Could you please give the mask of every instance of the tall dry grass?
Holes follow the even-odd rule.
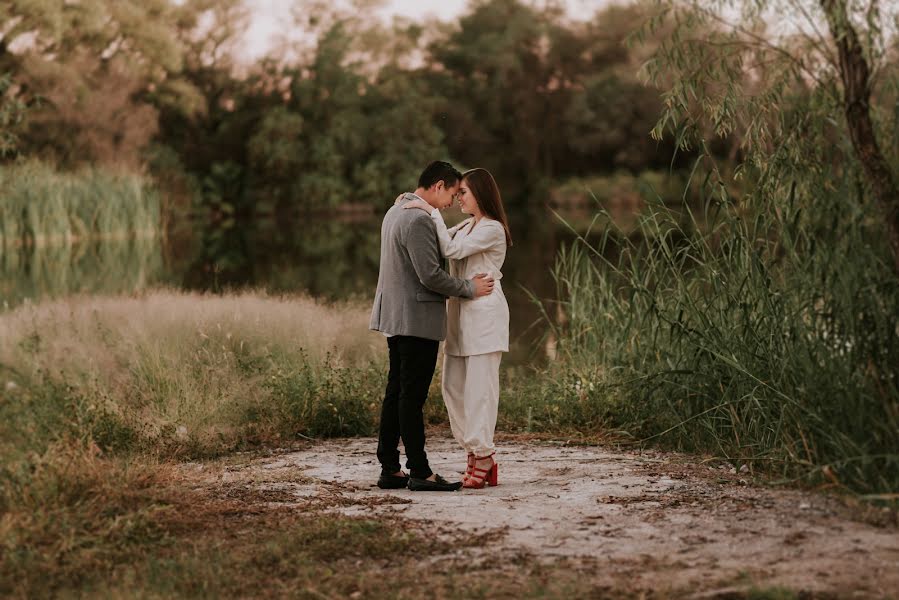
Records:
[[[128,564],[148,562],[141,586],[164,586],[170,577],[156,577],[154,563],[173,551],[173,537],[184,536],[178,515],[189,513],[184,525],[215,536],[214,507],[193,505],[197,500],[177,481],[171,459],[211,456],[259,444],[283,445],[298,437],[372,433],[384,385],[383,337],[368,330],[368,308],[349,304],[325,305],[306,298],[271,297],[256,293],[216,296],[157,290],[131,296],[81,296],[20,306],[0,315],[0,595],[19,597],[53,596],[61,590],[79,590],[82,595],[114,573],[127,579]]]
[[[0,452],[26,448],[37,450],[64,432],[92,437],[101,447],[114,450],[147,449],[170,453],[217,453],[241,444],[282,439],[298,434],[309,435],[359,434],[371,431],[374,406],[382,393],[381,354],[384,340],[367,330],[368,309],[349,305],[324,305],[306,298],[275,298],[251,293],[223,296],[157,291],[129,297],[80,297],[22,306],[0,317],[0,363],[4,401],[0,408],[10,429],[0,442]]]

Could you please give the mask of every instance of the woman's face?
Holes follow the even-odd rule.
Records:
[[[481,211],[478,205],[477,200],[471,191],[468,186],[467,181],[463,180],[461,183],[459,191],[457,196],[461,210],[464,213],[475,216],[481,216]]]

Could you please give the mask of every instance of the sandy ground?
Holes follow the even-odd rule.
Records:
[[[689,590],[692,598],[720,598],[748,586],[785,587],[796,592],[840,598],[899,598],[899,531],[894,524],[859,519],[859,511],[826,494],[767,487],[754,483],[748,473],[732,472],[730,466],[697,464],[695,457],[649,451],[625,451],[537,442],[505,442],[498,453],[499,487],[443,493],[380,490],[373,485],[379,472],[373,439],[342,439],[313,444],[305,450],[238,462],[214,476],[220,485],[255,485],[263,501],[302,505],[312,501],[347,514],[389,515],[433,523],[435,531],[470,531],[485,535],[482,555],[542,561],[575,560],[589,577],[630,580],[635,590]],[[427,447],[433,470],[456,481],[465,467],[465,458],[450,438],[430,438]],[[284,471],[300,476],[278,481],[264,474]]]

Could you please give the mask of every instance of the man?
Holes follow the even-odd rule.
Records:
[[[382,468],[378,486],[385,489],[406,487],[418,491],[453,491],[461,488],[462,482],[449,482],[431,471],[425,450],[425,436],[422,410],[435,369],[439,342],[446,337],[446,296],[473,298],[492,293],[494,280],[482,273],[470,280],[452,278],[442,268],[435,225],[429,215],[419,210],[403,210],[403,205],[418,197],[437,209],[449,207],[459,188],[462,174],[447,162],[434,161],[422,172],[415,192],[405,194],[386,214],[382,222],[379,276],[369,329],[382,332],[387,338],[389,353],[389,375],[382,408],[377,455]],[[410,474],[408,478],[400,468],[398,444],[401,438],[404,445]]]

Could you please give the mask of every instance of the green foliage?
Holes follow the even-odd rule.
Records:
[[[609,396],[605,388],[597,384],[591,379],[582,377],[576,370],[553,370],[529,374],[524,377],[507,377],[502,387],[497,429],[501,431],[512,431],[532,433],[542,433],[555,436],[577,436],[583,438],[593,438],[608,434],[615,425],[615,406],[609,403]]]
[[[673,143],[652,141],[648,136],[661,106],[635,76],[640,51],[625,48],[626,33],[638,24],[646,9],[635,7],[605,9],[590,23],[569,23],[558,9],[539,9],[515,0],[493,0],[474,4],[460,21],[425,35],[420,27],[399,21],[389,28],[323,5],[315,20],[299,14],[297,26],[308,30],[315,43],[297,52],[297,59],[262,61],[243,80],[233,77],[230,63],[202,59],[209,52],[188,36],[186,67],[180,77],[202,92],[207,110],[191,113],[161,102],[159,142],[181,156],[186,171],[201,182],[221,163],[243,167],[239,188],[247,191],[248,212],[270,212],[282,209],[321,210],[354,203],[382,207],[400,191],[413,187],[419,171],[428,160],[450,156],[461,164],[488,166],[501,180],[508,201],[539,203],[539,185],[546,180],[623,169],[636,171],[670,165]],[[223,15],[218,31],[237,31]],[[154,171],[164,178],[164,165]]]
[[[41,2],[6,2],[0,9],[0,16],[7,25],[0,50],[0,72],[8,73],[15,84],[4,93],[9,100],[29,107],[29,120],[21,126],[19,150],[23,155],[38,155],[69,166],[96,162],[140,167],[140,148],[148,142],[156,128],[156,113],[141,97],[149,87],[157,87],[181,68],[182,54],[176,35],[176,22],[188,8],[176,6],[166,0],[86,0],[77,3]],[[175,93],[185,92],[182,85]]]
[[[11,95],[12,80],[9,74],[0,75],[0,156],[7,156],[15,153],[19,142],[19,135],[24,122],[26,107],[24,103]]]
[[[610,7],[588,22],[569,22],[558,8],[539,8],[518,0],[492,0],[474,3],[459,22],[429,29],[399,20],[390,27],[364,18],[365,9],[339,9],[324,3],[305,3],[295,13],[296,26],[311,39],[254,65],[237,67],[241,36],[250,23],[247,7],[238,0],[136,3],[95,0],[43,10],[33,3],[16,3],[4,9],[11,26],[0,54],[0,68],[11,73],[10,101],[30,107],[29,119],[19,134],[21,154],[52,159],[65,168],[87,162],[139,168],[148,160],[154,176],[174,193],[194,195],[215,220],[228,205],[241,217],[292,209],[322,210],[349,204],[383,206],[400,191],[414,186],[419,169],[431,159],[452,157],[461,164],[486,166],[499,176],[511,202],[539,203],[537,188],[547,180],[627,169],[659,168],[671,162],[673,143],[652,141],[647,135],[662,105],[634,76],[643,51],[624,46],[626,36],[648,12],[644,6]],[[223,201],[208,189],[222,184],[221,168],[238,169],[226,180],[233,197]],[[33,106],[37,97],[47,98],[45,106]],[[33,35],[32,45],[14,44]]]
[[[276,372],[265,384],[271,395],[270,404],[251,407],[246,420],[250,422],[260,422],[267,418],[272,420],[272,426],[286,437],[293,433],[314,437],[333,437],[376,434],[381,398],[386,381],[386,374],[382,365],[371,364],[363,369],[339,367],[328,356],[321,365],[312,364],[304,357],[292,372]]]
[[[834,188],[845,177],[854,177],[867,190],[857,200],[867,209],[871,208],[871,182],[861,167],[867,158],[857,155],[846,120],[847,100],[832,33],[818,26],[825,16],[821,6],[775,0],[745,3],[726,0],[707,2],[659,1],[659,11],[636,36],[657,35],[662,27],[671,29],[643,68],[643,77],[663,91],[664,109],[652,133],[659,140],[672,133],[679,148],[710,152],[717,138],[732,138],[740,147],[737,177],[747,174],[757,185],[759,195],[782,194],[790,185]],[[888,142],[897,125],[895,107],[896,54],[883,51],[890,42],[889,14],[864,8],[865,3],[849,3],[849,24],[861,31],[863,50],[872,71],[883,74],[872,81],[874,101],[869,109],[882,147],[895,160],[895,149]],[[771,25],[781,19],[793,19],[796,32],[775,34]],[[722,183],[728,178],[720,175],[716,177]]]
[[[517,0],[497,0],[475,4],[446,39],[435,40],[429,47],[434,66],[427,75],[446,112],[447,138],[451,153],[466,164],[486,166],[504,178],[504,187],[516,196],[543,179],[602,172],[622,168],[636,170],[667,165],[671,158],[671,145],[655,145],[645,136],[655,122],[660,108],[656,94],[649,93],[635,78],[634,55],[624,45],[625,36],[639,21],[644,10],[638,6],[608,8],[598,13],[592,21],[576,25],[564,22],[557,7],[541,10]]]

